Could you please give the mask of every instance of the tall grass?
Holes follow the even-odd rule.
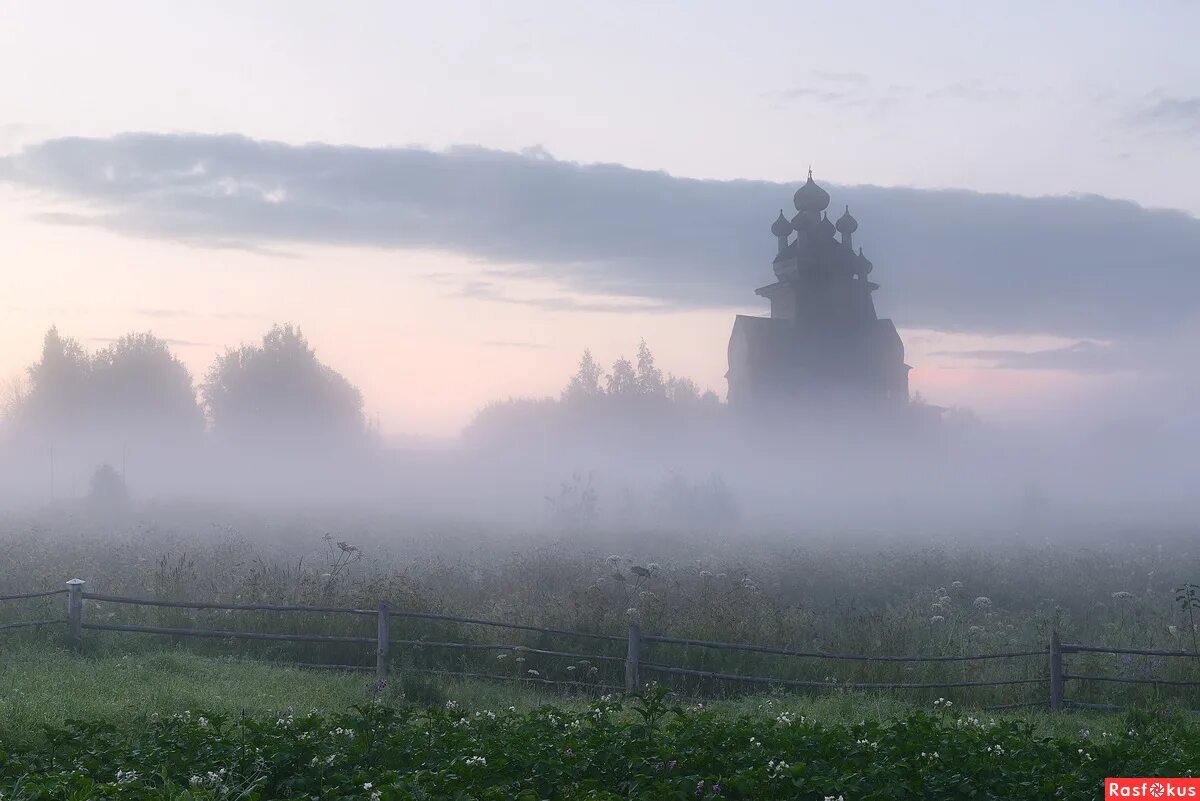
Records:
[[[0,592],[58,588],[71,575],[86,578],[89,591],[162,599],[370,606],[387,597],[395,609],[446,613],[578,631],[621,635],[635,618],[647,633],[845,654],[956,655],[1044,648],[1053,629],[1066,641],[1163,649],[1194,648],[1194,633],[1173,589],[1200,576],[1200,553],[1186,536],[1152,542],[1119,536],[1104,544],[1034,542],[996,536],[965,541],[927,537],[875,540],[768,536],[724,539],[710,532],[688,537],[647,532],[489,539],[485,533],[453,530],[387,531],[383,525],[346,525],[343,534],[326,534],[309,526],[249,523],[237,529],[168,516],[171,525],[57,518],[0,535]],[[834,662],[648,643],[642,659],[722,672],[824,681],[832,692],[850,682],[983,681],[1046,676],[1044,657],[950,664]],[[90,621],[279,632],[374,635],[374,619],[311,613],[232,612],[152,608],[88,602]],[[587,684],[620,684],[620,663],[525,654],[405,646],[394,649],[400,671],[448,670],[574,680]],[[497,643],[623,657],[624,645],[442,622],[395,618],[392,639]],[[280,661],[371,665],[370,646],[187,640],[189,651]],[[1199,678],[1195,659],[1077,655],[1068,657],[1070,673],[1177,679]],[[1195,690],[1072,683],[1067,692],[1077,700],[1200,706]],[[88,647],[95,653],[159,648],[165,637],[87,632]],[[0,621],[62,615],[60,598],[0,605]],[[1042,700],[1045,687],[970,690],[973,700],[995,704]],[[675,679],[647,672],[643,675],[710,696],[738,695],[738,685]],[[62,636],[55,632],[0,633],[0,648]],[[918,701],[952,692],[903,691]]]

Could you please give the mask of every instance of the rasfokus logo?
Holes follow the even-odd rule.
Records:
[[[1130,798],[1151,799],[1200,798],[1200,778],[1180,778],[1108,778],[1104,780],[1105,792],[1104,799],[1126,799]]]

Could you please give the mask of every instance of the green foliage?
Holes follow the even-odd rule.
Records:
[[[266,717],[195,711],[153,717],[142,727],[121,727],[102,722],[73,721],[52,729],[38,746],[13,748],[0,756],[0,789],[6,801],[73,799],[148,801],[154,799],[338,800],[461,799],[806,799],[913,799],[1010,798],[1072,801],[1096,798],[1104,776],[1190,775],[1200,759],[1200,738],[1192,725],[1153,715],[1132,716],[1111,729],[1052,736],[1018,720],[996,721],[913,712],[896,720],[830,724],[786,712],[726,714],[711,709],[671,707],[663,691],[652,690],[625,700],[607,696],[580,708],[544,706],[532,711],[464,709],[453,702],[431,707],[369,703],[341,713],[280,712]]]

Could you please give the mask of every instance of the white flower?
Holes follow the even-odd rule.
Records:
[[[951,582],[951,588],[956,590],[963,589],[964,585],[962,581],[956,581]]]
[[[930,623],[935,625],[940,624],[945,622],[945,617],[941,615],[933,615],[930,619]]]
[[[979,610],[986,610],[992,608],[992,603],[991,599],[985,596],[980,596],[975,598],[972,603],[973,607]]]
[[[532,677],[540,677],[540,672],[535,669],[527,669],[527,674]]]
[[[1112,593],[1113,600],[1127,600],[1133,597],[1132,593],[1125,591],[1120,591]]]
[[[486,766],[486,759],[482,756],[472,756],[465,759],[465,764],[469,766]]]

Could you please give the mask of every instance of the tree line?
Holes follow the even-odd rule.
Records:
[[[643,445],[661,444],[664,438],[680,435],[711,423],[724,406],[712,390],[701,391],[693,379],[663,372],[647,344],[641,341],[634,361],[622,356],[606,371],[588,350],[584,351],[577,369],[557,398],[516,398],[488,404],[463,431],[466,441],[482,444],[532,447],[603,442],[616,447],[631,436]]]
[[[229,350],[218,356],[197,387],[187,367],[172,353],[166,341],[149,333],[130,333],[96,352],[88,352],[77,340],[63,335],[53,326],[45,335],[40,359],[28,368],[24,379],[10,388],[4,403],[5,427],[10,435],[55,438],[100,434],[139,437],[186,439],[203,435],[270,438],[295,436],[354,438],[364,434],[363,400],[360,391],[340,373],[321,362],[300,329],[291,325],[275,325],[256,343]]]

